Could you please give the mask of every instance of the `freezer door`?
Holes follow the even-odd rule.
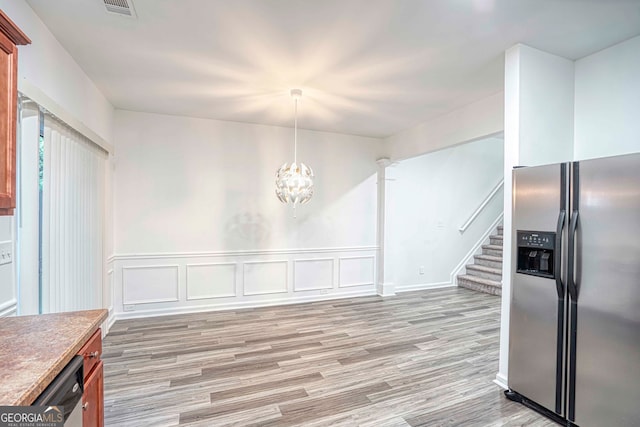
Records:
[[[576,234],[577,252],[576,262],[577,310],[575,365],[575,423],[583,427],[618,426],[640,426],[640,154],[579,162],[579,221]]]
[[[564,415],[564,329],[565,307],[564,290],[559,298],[557,284],[555,279],[517,273],[517,230],[553,232],[557,233],[558,221],[561,210],[568,208],[566,199],[567,185],[562,172],[568,165],[550,165],[514,170],[514,203],[512,252],[511,257],[513,275],[511,295],[508,381],[511,389],[551,411]],[[562,242],[564,233],[561,228],[560,234],[555,236],[558,243]],[[563,271],[559,271],[557,275],[562,276]],[[564,192],[562,185],[565,181]]]

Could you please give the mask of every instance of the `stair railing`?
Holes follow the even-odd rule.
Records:
[[[484,199],[482,203],[479,206],[471,215],[464,224],[459,227],[459,232],[464,233],[477,217],[504,185],[504,179],[501,179],[491,191]]]

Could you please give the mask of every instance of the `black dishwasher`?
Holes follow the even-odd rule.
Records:
[[[82,425],[82,409],[79,403],[82,397],[84,389],[83,382],[83,356],[75,356],[32,404],[32,406],[64,406],[64,414],[65,426]]]

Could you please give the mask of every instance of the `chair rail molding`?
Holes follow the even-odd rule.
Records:
[[[504,179],[501,179],[493,188],[487,196],[486,196],[478,207],[470,216],[459,228],[459,233],[464,233],[479,215],[504,185]]]
[[[174,252],[152,253],[143,253],[113,254],[107,261],[115,261],[143,259],[180,258],[205,257],[251,256],[272,255],[301,254],[326,253],[353,252],[365,251],[366,252],[378,250],[378,246],[355,246],[353,247],[339,247],[317,248],[291,249],[275,249],[253,250],[214,251]]]

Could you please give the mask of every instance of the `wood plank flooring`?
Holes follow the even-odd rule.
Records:
[[[170,316],[116,322],[104,341],[105,397],[105,426],[399,426],[552,426],[557,425],[521,405],[508,401],[492,381],[497,373],[500,298],[460,288],[404,293],[394,297],[364,297],[285,306]]]

